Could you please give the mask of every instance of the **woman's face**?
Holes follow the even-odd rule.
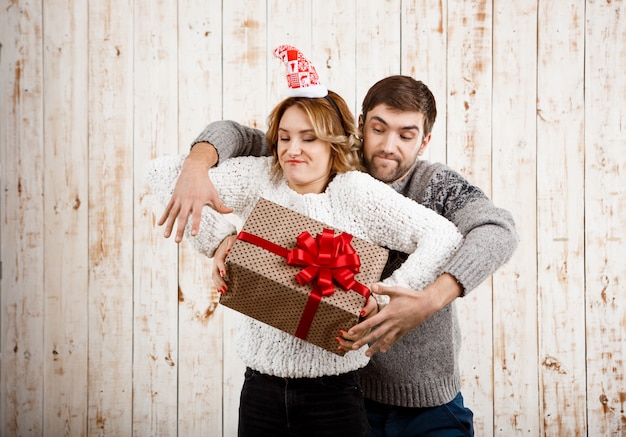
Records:
[[[302,109],[296,106],[291,106],[284,113],[279,123],[277,147],[277,152],[279,163],[287,180],[289,187],[301,194],[323,192],[330,179],[331,167],[331,147],[330,143],[318,139],[307,115]]]

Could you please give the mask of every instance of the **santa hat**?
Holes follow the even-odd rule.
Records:
[[[328,94],[327,88],[320,83],[319,77],[313,64],[295,47],[288,45],[280,45],[274,49],[274,56],[282,60],[287,70],[287,80],[289,88],[289,96],[296,97],[323,98]]]

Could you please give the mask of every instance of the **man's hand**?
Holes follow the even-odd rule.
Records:
[[[212,278],[217,291],[222,294],[227,291],[227,283],[226,285],[227,273],[225,263],[225,259],[236,240],[236,235],[232,235],[225,238],[220,244],[216,250],[213,258],[212,269]]]
[[[371,285],[372,292],[390,296],[390,302],[375,315],[367,319],[350,329],[347,334],[348,338],[361,338],[353,343],[352,348],[356,350],[366,344],[370,343],[370,348],[365,352],[368,357],[379,351],[385,352],[408,332],[421,324],[438,311],[446,306],[462,293],[462,287],[453,276],[446,273],[438,278],[435,282],[421,291],[416,291],[401,287],[393,287],[377,284]]]
[[[191,235],[196,236],[198,231],[203,207],[207,204],[220,213],[232,213],[232,208],[226,207],[222,202],[208,175],[208,170],[217,163],[217,153],[210,143],[196,143],[184,162],[182,170],[177,182],[171,198],[158,222],[159,226],[166,224],[164,235],[165,239],[170,236],[176,219],[178,223],[175,239],[177,243],[181,243],[190,212],[192,215],[192,222]]]

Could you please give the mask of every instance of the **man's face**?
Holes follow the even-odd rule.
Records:
[[[422,155],[432,135],[423,136],[424,115],[420,112],[399,111],[381,104],[368,111],[366,121],[360,115],[359,122],[363,137],[363,153],[365,166],[372,176],[386,183],[392,183],[404,178],[418,157]]]

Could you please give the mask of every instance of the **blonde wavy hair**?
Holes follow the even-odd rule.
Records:
[[[295,106],[303,110],[307,115],[313,127],[316,137],[331,144],[331,177],[338,173],[342,173],[353,170],[365,171],[362,165],[361,140],[358,136],[358,132],[354,117],[344,99],[332,91],[328,91],[328,96],[323,98],[289,97],[280,102],[271,112],[268,118],[268,129],[266,133],[267,146],[274,159],[272,170],[272,174],[275,179],[279,178],[282,173],[277,154],[278,132],[280,121],[288,108]]]

